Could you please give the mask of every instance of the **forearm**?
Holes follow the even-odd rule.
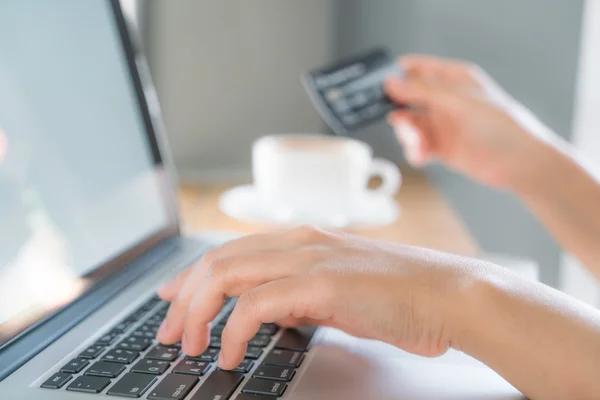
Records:
[[[464,290],[460,326],[456,341],[456,346],[491,367],[531,399],[600,399],[600,380],[598,376],[600,369],[600,312],[557,291],[538,283],[533,284],[517,276],[494,267],[488,267],[484,277],[478,279]]]
[[[580,259],[600,279],[600,180],[583,167],[581,160],[577,160],[572,148],[560,142],[549,144],[541,141],[532,146],[531,157],[524,162],[521,175],[515,179],[513,191],[519,197],[547,228],[564,248]]]

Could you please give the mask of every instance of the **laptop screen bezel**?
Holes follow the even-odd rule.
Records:
[[[4,326],[11,326],[10,330],[0,331],[0,350],[48,319],[65,307],[83,297],[107,278],[126,268],[132,262],[148,251],[164,241],[180,235],[180,228],[176,192],[176,180],[173,167],[167,157],[166,144],[162,137],[162,122],[159,113],[150,109],[147,96],[149,91],[154,91],[154,87],[149,77],[140,73],[139,63],[146,63],[139,49],[135,47],[129,30],[128,23],[122,10],[119,0],[104,0],[109,3],[114,17],[115,27],[118,31],[122,50],[125,57],[135,96],[151,150],[154,166],[161,189],[162,196],[167,218],[167,224],[163,229],[145,238],[116,257],[99,266],[89,273],[83,276],[89,283],[84,291],[77,296],[60,305],[26,315],[20,315],[8,321]]]

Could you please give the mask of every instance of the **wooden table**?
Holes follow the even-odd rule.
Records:
[[[478,246],[463,223],[445,200],[436,190],[424,174],[416,172],[404,173],[404,181],[402,189],[396,198],[402,209],[400,218],[393,224],[385,227],[352,229],[348,231],[373,238],[426,247],[466,255],[475,255],[478,251]],[[243,233],[256,233],[275,229],[271,226],[243,222],[233,219],[223,214],[218,207],[219,196],[233,185],[220,184],[214,185],[199,185],[183,184],[180,193],[180,201],[183,229],[188,232],[203,230],[214,230],[233,231]]]

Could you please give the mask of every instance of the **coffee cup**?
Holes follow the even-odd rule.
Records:
[[[262,137],[253,144],[252,153],[252,167],[254,186],[262,203],[278,215],[278,219],[311,220],[315,214],[326,214],[339,225],[344,225],[346,218],[365,196],[376,196],[393,197],[401,187],[402,179],[399,168],[390,161],[373,157],[373,150],[368,144],[354,139],[321,135],[305,134],[286,134]],[[375,188],[369,188],[369,183],[372,177],[381,177],[381,184]]]

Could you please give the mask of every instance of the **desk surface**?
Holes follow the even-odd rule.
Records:
[[[393,224],[385,227],[352,229],[348,231],[373,238],[431,248],[466,255],[475,255],[478,251],[478,246],[460,219],[445,200],[436,190],[424,174],[415,172],[405,173],[403,186],[397,198],[402,210],[400,218]],[[220,230],[247,233],[256,233],[276,229],[271,226],[243,222],[230,218],[222,213],[218,207],[219,196],[232,186],[223,184],[203,185],[182,185],[180,193],[180,205],[183,229],[189,232],[201,230]]]

